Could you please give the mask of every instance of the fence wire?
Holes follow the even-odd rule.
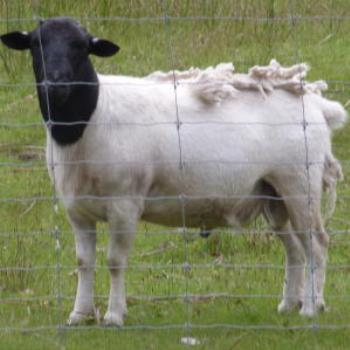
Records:
[[[193,304],[205,301],[240,299],[281,299],[281,293],[230,292],[213,289],[209,291],[194,293],[197,282],[190,277],[195,271],[204,270],[209,274],[215,269],[250,271],[284,270],[286,265],[266,262],[251,263],[223,260],[219,254],[212,262],[193,262],[190,244],[197,239],[198,232],[187,227],[188,211],[187,205],[192,201],[226,199],[283,201],[287,199],[304,199],[308,204],[309,216],[312,216],[312,203],[316,198],[310,192],[310,168],[323,165],[323,161],[310,160],[308,146],[308,131],[325,123],[308,122],[302,94],[300,101],[302,112],[295,123],[229,122],[218,122],[209,120],[189,121],[179,108],[178,87],[185,82],[178,81],[175,72],[177,68],[176,51],[172,30],[173,23],[205,21],[227,22],[286,23],[290,25],[291,32],[295,33],[295,26],[302,22],[336,21],[349,22],[350,16],[299,16],[294,7],[290,7],[290,15],[277,17],[207,16],[192,16],[176,17],[169,14],[167,0],[163,0],[164,16],[130,18],[119,16],[97,17],[74,17],[83,22],[109,23],[114,22],[126,22],[143,24],[156,22],[164,24],[164,35],[166,43],[167,61],[173,73],[172,85],[174,93],[173,103],[176,120],[161,122],[126,122],[110,123],[78,122],[73,124],[103,125],[110,128],[127,127],[131,129],[142,127],[154,128],[159,127],[176,128],[178,149],[178,158],[148,162],[144,161],[105,160],[84,158],[73,161],[63,161],[55,159],[52,144],[47,151],[52,161],[47,165],[53,174],[51,191],[47,189],[33,189],[33,194],[20,194],[6,189],[0,192],[0,205],[6,214],[9,206],[32,203],[22,212],[24,218],[36,205],[52,205],[53,217],[49,219],[50,224],[27,229],[3,227],[0,231],[0,242],[13,249],[12,240],[19,245],[18,240],[45,237],[49,238],[48,253],[54,255],[54,263],[36,264],[26,261],[23,265],[13,266],[3,257],[0,267],[0,274],[7,281],[19,273],[32,274],[51,271],[55,273],[53,292],[36,295],[23,295],[1,294],[4,286],[0,286],[0,305],[55,302],[56,317],[54,323],[31,326],[0,326],[0,333],[29,333],[56,330],[60,341],[63,332],[101,330],[100,324],[86,326],[68,327],[64,322],[68,305],[72,304],[75,295],[66,292],[66,281],[68,272],[74,274],[76,268],[73,264],[73,247],[67,247],[62,236],[68,235],[71,230],[63,221],[59,202],[73,199],[81,201],[111,201],[140,198],[132,194],[113,196],[82,195],[70,198],[56,193],[55,172],[61,167],[91,164],[121,167],[134,164],[149,166],[177,165],[183,178],[183,171],[187,164],[203,166],[211,164],[252,167],[268,163],[255,161],[239,161],[216,158],[203,160],[188,159],[182,143],[182,132],[184,127],[203,125],[209,128],[216,124],[223,124],[229,127],[263,126],[276,128],[276,133],[282,128],[299,128],[303,131],[305,160],[301,162],[270,162],[273,166],[286,167],[292,165],[303,168],[308,179],[308,189],[289,196],[247,195],[221,195],[209,192],[194,196],[183,193],[160,196],[142,196],[141,200],[156,202],[177,201],[181,209],[181,228],[146,229],[142,234],[152,239],[176,237],[180,243],[182,259],[158,262],[130,263],[121,268],[135,273],[131,277],[136,279],[148,269],[153,273],[179,270],[183,286],[165,295],[131,294],[127,297],[128,302],[158,302],[169,303],[175,300],[185,303],[184,322],[157,324],[132,324],[121,327],[120,331],[179,329],[185,335],[192,335],[194,329],[274,330],[281,331],[350,329],[350,321],[338,324],[318,322],[317,318],[291,325],[267,324],[243,324],[223,323],[219,320],[211,323],[195,321]],[[332,240],[330,250],[331,255],[332,244],[349,244],[350,220],[347,219],[346,206],[342,204],[350,199],[345,185],[338,192],[337,202],[339,208],[330,222],[328,230]],[[50,131],[54,125],[72,125],[72,123],[60,123],[51,119],[48,87],[53,84],[45,77],[46,98],[49,119],[46,125],[42,122],[21,122],[10,120],[0,121],[0,129],[19,132],[34,128],[46,128]],[[274,234],[289,235],[286,231],[272,231],[258,221],[247,228],[224,229],[233,241],[239,236],[254,240],[252,246],[261,244],[256,238],[267,239]],[[0,161],[0,174],[21,172],[20,169],[42,171],[46,164],[44,160],[9,160],[4,156]],[[345,94],[350,85],[350,81],[328,80],[333,87],[328,94]],[[38,13],[34,18],[0,18],[0,23],[37,23],[45,18]],[[19,83],[0,81],[0,88],[12,89],[36,87],[37,83],[24,81]],[[349,272],[350,265],[333,261],[327,265],[327,271]],[[350,299],[350,295],[333,291],[326,293],[326,299],[337,301]],[[139,254],[137,245],[133,251],[147,259],[154,254],[162,254],[167,251],[168,246]],[[295,64],[302,61],[299,52],[299,39],[294,35]],[[312,257],[308,266],[314,284],[314,273],[317,268]],[[312,236],[318,233],[312,229],[311,220],[308,232],[311,251],[313,243]],[[32,146],[15,143],[6,143],[0,147],[6,149],[13,147]],[[109,270],[106,265],[97,264],[93,267],[97,272]],[[344,169],[350,165],[350,159],[341,158],[341,163]],[[95,298],[104,302],[108,297],[104,294],[97,294]],[[123,235],[131,233],[124,229],[113,233]],[[316,295],[308,295],[315,307]],[[303,265],[292,265],[289,269],[298,269]],[[164,83],[146,82],[145,86]],[[83,85],[80,81],[66,84]],[[340,150],[344,146],[340,143],[335,146]],[[210,237],[206,247],[210,249]],[[300,235],[304,231],[293,231]],[[305,82],[301,79],[301,89]],[[85,233],[94,233],[86,229]],[[112,331],[106,327],[103,331]],[[41,50],[44,65],[45,60]],[[69,263],[66,256],[68,251]]]

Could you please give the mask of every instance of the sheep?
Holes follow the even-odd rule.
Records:
[[[284,312],[296,309],[303,315],[312,316],[325,308],[323,292],[329,238],[324,228],[320,207],[322,192],[328,188],[335,199],[335,183],[341,178],[341,167],[331,152],[331,130],[343,125],[348,115],[340,104],[322,97],[321,92],[327,87],[324,82],[304,83],[308,67],[305,63],[285,68],[273,59],[269,65],[252,67],[247,75],[236,73],[232,64],[222,64],[204,69],[192,68],[186,71],[156,72],[144,77],[134,77],[97,74],[89,58],[89,54],[106,57],[116,54],[120,48],[110,41],[93,37],[77,22],[65,16],[43,20],[32,32],[11,32],[1,36],[1,41],[11,49],[31,51],[40,109],[47,128],[47,161],[49,174],[62,201],[75,234],[78,275],[78,286],[73,310],[67,320],[70,325],[80,324],[95,314],[93,298],[93,283],[97,221],[107,221],[110,229],[107,261],[110,273],[110,291],[107,311],[104,317],[104,324],[121,326],[127,311],[124,278],[128,255],[139,219],[168,226],[200,227],[205,233],[217,227],[243,225],[262,215],[283,243],[286,255],[285,281],[279,311]]]

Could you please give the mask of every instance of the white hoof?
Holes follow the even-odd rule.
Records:
[[[328,309],[325,304],[324,300],[317,300],[316,303],[311,303],[313,304],[307,303],[309,304],[304,303],[304,304],[300,311],[300,315],[308,317],[312,317],[318,314],[318,313],[328,311]]]
[[[278,312],[281,313],[287,313],[296,310],[300,310],[302,306],[302,302],[299,300],[282,300],[278,306]]]
[[[115,326],[119,327],[123,326],[124,322],[124,315],[123,313],[113,312],[107,311],[104,317],[103,321],[103,325],[108,326]]]
[[[317,313],[317,309],[312,306],[303,306],[300,311],[299,313],[301,316],[308,317],[312,317],[316,315]]]
[[[87,313],[83,313],[78,311],[72,311],[67,321],[67,325],[72,326],[80,325],[84,324],[88,324],[94,322],[96,318],[94,312]]]

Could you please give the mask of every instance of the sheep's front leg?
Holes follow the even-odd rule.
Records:
[[[124,275],[127,263],[128,254],[132,244],[136,229],[139,211],[137,206],[132,203],[124,202],[126,203],[118,203],[115,205],[115,209],[111,215],[114,215],[109,219],[110,231],[110,239],[108,249],[108,263],[110,274],[110,289],[108,307],[107,311],[104,317],[104,325],[110,325],[119,326],[123,325],[123,319],[127,312]]]
[[[71,218],[72,225],[75,233],[76,252],[78,268],[78,284],[74,308],[69,317],[68,322],[69,325],[75,325],[83,323],[95,317],[95,310],[93,300],[93,285],[96,250],[96,227],[95,223],[90,223],[84,222]]]

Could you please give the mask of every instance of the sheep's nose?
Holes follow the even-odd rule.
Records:
[[[54,83],[65,82],[69,82],[71,77],[69,71],[60,69],[56,69],[54,70],[48,70],[48,75],[47,73],[48,80]]]
[[[52,82],[56,83],[60,82],[64,82],[68,81],[68,74],[62,73],[61,71],[57,70],[56,70],[49,74],[49,79]]]
[[[56,105],[60,105],[64,103],[66,103],[65,102],[69,96],[70,92],[70,88],[68,84],[67,84],[69,80],[68,80],[66,76],[62,75],[60,71],[52,71],[48,76],[48,82],[47,91],[50,101],[50,103],[55,103]]]

